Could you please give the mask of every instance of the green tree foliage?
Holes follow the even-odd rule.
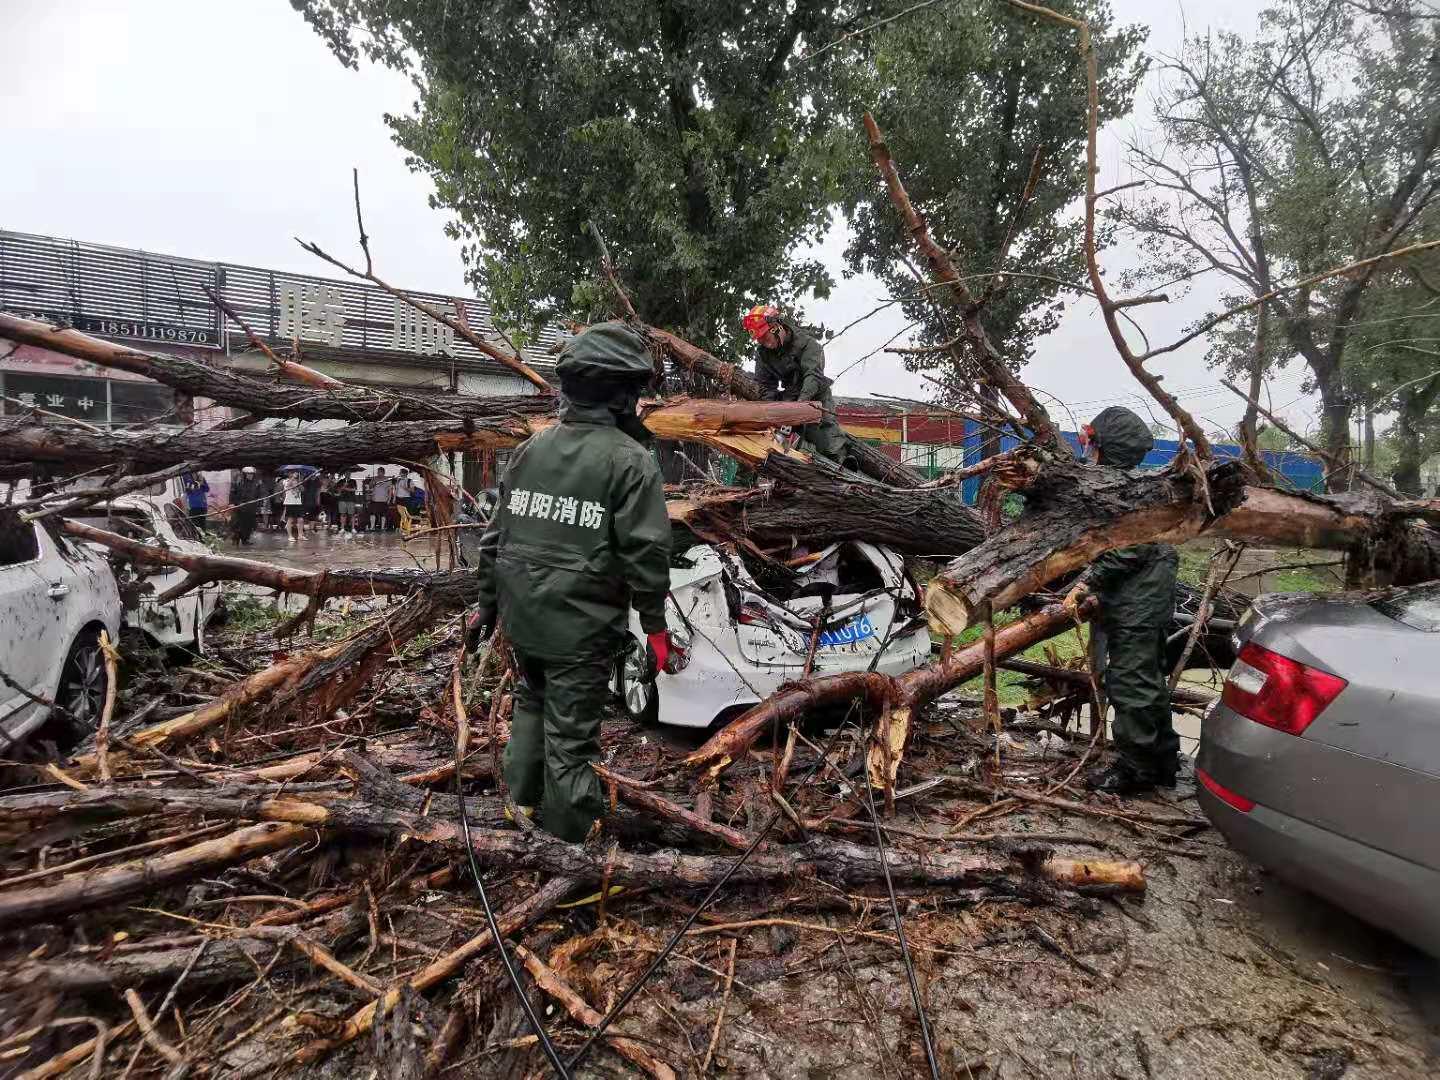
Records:
[[[1085,283],[1080,217],[1073,204],[1084,189],[1085,80],[1072,35],[995,0],[955,0],[925,9],[883,27],[866,42],[874,64],[858,79],[855,94],[873,110],[896,159],[909,193],[937,241],[952,248],[963,273],[983,276],[1001,268],[1001,251],[1016,216],[1036,152],[1041,154],[1039,184],[1014,236],[1004,267],[1032,276],[1008,276],[980,315],[988,334],[1017,370],[1030,356],[1036,340],[1054,328],[1065,304],[1078,294],[1061,283]],[[921,338],[935,345],[955,337],[953,320],[921,294],[910,268],[915,252],[884,191],[869,174],[853,174],[845,203],[854,234],[846,255],[851,270],[874,272],[904,301],[905,315],[922,328]],[[1101,123],[1127,113],[1144,68],[1139,51],[1145,32],[1139,27],[1116,27],[1106,0],[1071,0],[1050,6],[1089,19],[1099,62]],[[911,368],[939,368],[953,387],[963,378],[947,353],[908,358]],[[985,280],[979,276],[971,285],[983,293]]]
[[[611,295],[595,280],[596,248],[583,223],[595,220],[642,316],[715,346],[736,332],[744,308],[758,301],[827,293],[832,281],[822,265],[795,252],[824,233],[842,172],[862,165],[850,128],[858,121],[847,89],[854,50],[846,44],[807,64],[802,55],[866,23],[884,4],[804,1],[777,4],[737,0],[585,0],[291,0],[348,66],[367,58],[410,74],[419,94],[412,114],[386,118],[413,166],[435,181],[434,203],[450,210],[473,281],[507,317],[531,324],[560,313],[594,315],[611,310]]]
[[[1440,187],[1440,25],[1414,0],[1381,0],[1364,6],[1340,0],[1284,0],[1261,14],[1259,34],[1252,42],[1224,32],[1188,40],[1181,54],[1161,65],[1166,81],[1158,103],[1164,138],[1159,148],[1132,147],[1135,164],[1150,180],[1145,197],[1125,203],[1115,216],[1142,236],[1150,277],[1169,280],[1218,273],[1228,284],[1223,307],[1268,295],[1263,307],[1211,336],[1213,362],[1255,376],[1298,359],[1308,367],[1308,384],[1322,399],[1321,439],[1332,454],[1346,456],[1356,387],[1371,383],[1346,375],[1358,356],[1361,325],[1382,313],[1389,264],[1380,262],[1307,288],[1270,295],[1275,287],[1402,248],[1423,236],[1425,218]]]
[[[1345,372],[1347,397],[1372,416],[1394,416],[1387,436],[1374,446],[1375,460],[1365,462],[1377,474],[1390,476],[1396,488],[1408,494],[1421,495],[1420,470],[1425,460],[1440,450],[1440,347],[1440,258],[1426,255],[1402,266],[1391,266],[1377,276],[1354,327]],[[1435,229],[1423,228],[1416,237],[1436,235]]]

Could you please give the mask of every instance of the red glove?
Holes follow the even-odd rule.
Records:
[[[672,647],[669,630],[649,634],[646,639],[650,651],[654,655],[657,673],[666,671]]]

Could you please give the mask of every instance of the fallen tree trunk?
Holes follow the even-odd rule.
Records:
[[[1043,462],[1024,490],[1026,506],[1020,517],[984,544],[957,559],[935,578],[927,591],[926,608],[933,624],[955,634],[966,628],[986,604],[998,612],[1059,577],[1083,567],[1105,551],[1156,540],[1176,542],[1191,538],[1242,501],[1244,468],[1236,461],[1210,466],[1206,471],[1210,508],[1197,495],[1194,478],[1187,474],[1142,474],[1054,459]]]
[[[1041,465],[1025,491],[1026,507],[1020,518],[990,540],[957,559],[933,580],[927,591],[927,610],[934,624],[959,632],[988,601],[997,610],[1087,564],[1105,551],[1146,542],[1179,542],[1204,533],[1265,544],[1339,549],[1351,556],[1351,585],[1408,585],[1440,578],[1440,532],[1411,510],[1368,491],[1329,497],[1245,484],[1238,462],[1213,463],[1206,471],[1211,506],[1200,501],[1192,478],[1187,475],[1131,473],[1054,460]]]
[[[346,568],[309,571],[234,556],[202,555],[171,548],[158,548],[85,523],[67,519],[62,522],[62,531],[76,539],[105,546],[127,560],[144,566],[179,566],[188,572],[185,580],[155,598],[157,603],[164,603],[189,590],[215,581],[240,581],[286,593],[320,598],[351,596],[404,595],[425,589],[439,604],[462,607],[475,599],[474,570],[433,571],[407,568],[366,569]]]
[[[190,880],[314,838],[312,829],[292,823],[266,822],[241,828],[232,833],[173,852],[148,857],[105,870],[68,875],[54,885],[0,892],[0,925],[16,927],[51,921],[85,910],[115,904],[170,884]]]
[[[708,352],[667,331],[645,326],[645,333],[653,340],[658,341],[674,364],[707,378],[735,397],[752,401],[763,400],[763,392],[757,382],[737,365],[722,361]],[[846,452],[861,473],[896,488],[916,488],[923,484],[925,478],[916,471],[890,458],[877,448],[845,432]]]
[[[246,465],[271,469],[296,461],[322,468],[335,468],[370,462],[423,461],[445,450],[474,451],[512,447],[530,436],[532,430],[520,419],[475,421],[465,424],[412,421],[398,422],[359,422],[335,429],[147,430],[99,432],[73,425],[41,424],[24,417],[0,418],[0,462],[23,462],[65,465],[80,469],[121,464],[135,471],[148,471],[174,464],[178,460],[193,460],[206,469],[237,468]]]
[[[1326,495],[1250,485],[1244,489],[1242,500],[1207,531],[1217,536],[1277,545],[1342,550],[1351,557],[1347,575],[1353,585],[1407,585],[1440,579],[1440,532],[1423,512],[1417,516],[1409,502],[1394,503],[1368,490]]]
[[[912,555],[946,555],[970,550],[983,541],[986,535],[980,516],[962,502],[957,491],[948,489],[908,490],[850,476],[824,466],[772,455],[759,467],[759,475],[776,483],[769,495],[751,500],[731,525],[754,534],[772,537],[825,535],[826,541],[855,540],[890,546]]]
[[[984,662],[984,644],[978,641],[953,653],[950,658],[892,678],[875,672],[854,672],[790,683],[721,729],[685,759],[686,766],[706,769],[711,780],[740,757],[767,731],[781,729],[785,724],[820,706],[844,705],[858,699],[873,707],[890,711],[889,733],[894,751],[901,749],[908,735],[911,711],[981,673]],[[1022,618],[995,631],[995,655],[998,661],[1066,630],[1075,624],[1058,604]],[[898,766],[899,752],[891,754]]]
[[[140,472],[173,465],[178,460],[194,461],[209,469],[243,467],[275,468],[294,461],[325,468],[388,461],[412,463],[449,451],[477,451],[513,447],[556,420],[552,417],[491,419],[456,422],[358,422],[336,429],[272,429],[149,431],[97,431],[74,425],[41,424],[25,417],[0,418],[0,463],[40,462],[84,468],[122,464]],[[644,414],[645,422],[665,437],[698,441],[753,464],[779,448],[767,434],[773,427],[814,422],[820,413],[812,403],[754,403],[726,406],[700,399],[680,399],[650,407]]]
[[[464,851],[455,797],[408,787],[351,751],[336,755],[355,782],[354,791],[298,792],[271,797],[237,797],[235,793],[205,789],[163,789],[136,785],[131,792],[48,793],[46,810],[92,814],[106,804],[183,814],[203,813],[227,818],[281,822],[309,829],[350,831],[392,840],[405,836],[454,851]],[[687,854],[674,850],[639,852],[566,843],[542,831],[487,827],[504,819],[499,799],[469,798],[466,805],[474,808],[471,836],[474,852],[482,864],[545,872],[571,878],[610,878],[612,882],[677,887],[702,887],[714,884],[729,871],[731,859]],[[887,856],[891,877],[904,882],[974,886],[1016,884],[1033,872],[1046,882],[1072,887],[1102,878],[1122,883],[1143,882],[1128,863],[1115,868],[1098,861],[1079,878],[1066,860],[1042,861],[1032,868],[1005,855],[976,855],[971,847],[943,845],[916,853],[892,848]],[[853,884],[882,880],[886,871],[876,847],[814,837],[796,847],[775,846],[752,856],[731,880],[754,883],[817,877],[836,883]],[[33,820],[35,807],[6,800],[0,804],[0,822]]]
[[[279,384],[187,355],[144,351],[95,338],[74,330],[0,313],[0,338],[65,354],[104,367],[145,376],[187,395],[201,397],[263,417],[357,421],[410,420],[443,421],[498,421],[520,416],[545,416],[555,413],[555,398],[544,394],[485,397],[351,387],[328,387],[318,394],[314,388]]]

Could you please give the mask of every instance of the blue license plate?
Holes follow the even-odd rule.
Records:
[[[865,613],[842,627],[822,632],[817,643],[817,648],[831,648],[854,644],[876,635],[876,627]]]

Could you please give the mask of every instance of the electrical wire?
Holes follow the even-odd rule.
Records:
[[[473,848],[465,800],[462,790],[463,756],[469,733],[468,717],[456,717],[462,726],[455,743],[455,777],[454,784],[463,839],[470,868],[488,925],[507,976],[521,1005],[523,1011],[556,1075],[563,1080],[571,1080],[571,1074],[552,1042],[526,994],[505,945],[503,936],[488,896]]]
[[[784,815],[782,811],[776,810],[751,842],[732,863],[658,953],[642,974],[635,979],[567,1063],[569,1068],[576,1069],[608,1027],[639,991],[674,949],[699,916],[730,879],[748,859]],[[855,698],[843,722],[836,727],[810,767],[797,782],[796,793],[806,787],[826,761],[842,730],[847,729],[861,699]],[[867,670],[873,672],[897,635],[899,619],[893,617],[885,639],[871,660]]]
[[[730,865],[722,876],[710,889],[670,938],[641,975],[637,977],[566,1064],[572,1069],[577,1068],[611,1023],[634,997],[674,949],[714,898],[766,838],[784,814],[777,809],[750,843]],[[847,715],[846,722],[837,726],[815,761],[799,782],[798,788],[803,788],[816,773],[824,762],[842,730],[846,729],[849,719]]]
[[[883,832],[876,808],[873,785],[867,774],[864,784],[867,794],[870,817],[875,831],[878,855],[884,878],[899,946],[920,1028],[920,1032],[929,1069],[933,1080],[942,1080],[916,974],[905,935],[890,871]]]

